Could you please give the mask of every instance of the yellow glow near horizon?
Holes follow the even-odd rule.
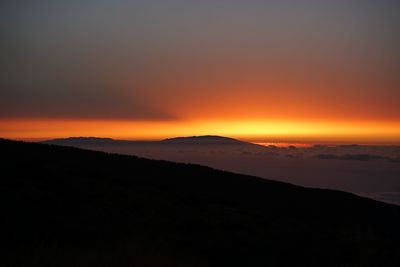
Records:
[[[131,139],[152,140],[178,136],[207,135],[220,135],[250,140],[315,141],[338,142],[354,141],[361,142],[391,143],[400,144],[400,122],[350,122],[294,121],[260,120],[254,121],[238,120],[170,121],[131,121],[91,120],[20,120],[0,120],[0,136],[5,138],[20,139],[42,139],[75,136],[90,136],[107,137],[123,139]]]

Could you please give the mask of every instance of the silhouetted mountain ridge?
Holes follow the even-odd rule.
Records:
[[[3,175],[0,188],[0,206],[3,218],[0,230],[0,243],[2,247],[0,261],[0,266],[295,266],[398,266],[400,251],[400,207],[386,204],[339,191],[306,188],[244,175],[230,173],[196,165],[150,160],[136,157],[85,150],[69,147],[10,141],[2,139],[0,143]]]
[[[59,144],[63,145],[74,144],[90,144],[97,143],[101,144],[108,143],[124,143],[128,144],[130,143],[135,144],[139,143],[170,144],[192,144],[190,145],[198,144],[207,144],[216,145],[220,144],[239,145],[257,145],[239,140],[232,138],[220,136],[212,135],[206,135],[202,136],[179,137],[169,138],[159,141],[140,141],[122,140],[118,140],[110,138],[88,137],[73,137],[53,139],[47,140],[40,143],[49,144]]]
[[[66,138],[62,138],[52,139],[41,142],[42,143],[56,143],[71,142],[76,143],[95,142],[113,142],[117,140],[110,138],[91,137],[68,137]]]
[[[184,137],[180,137],[170,138],[162,140],[162,142],[168,143],[183,144],[242,144],[240,145],[246,144],[250,144],[250,143],[231,138],[227,137],[211,135],[206,135],[204,136],[198,136]]]

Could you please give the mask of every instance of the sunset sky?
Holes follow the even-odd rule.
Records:
[[[72,136],[96,136],[129,139],[156,139],[174,136],[216,134],[260,141],[279,141],[400,143],[400,0],[265,0],[221,0],[89,1],[6,1],[0,2],[0,70],[0,137],[22,139],[41,139]]]

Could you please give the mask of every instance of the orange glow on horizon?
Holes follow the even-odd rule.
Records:
[[[20,119],[2,119],[0,123],[0,136],[6,138],[28,140],[36,139],[40,140],[76,136],[87,136],[108,137],[118,139],[141,140],[155,140],[178,136],[209,135],[219,135],[232,137],[250,141],[290,141],[313,142],[347,142],[400,144],[400,122],[390,122],[353,121],[349,122],[337,121],[330,121],[326,122],[320,121],[258,120],[205,120],[179,121],[140,121],[118,120],[90,120]]]

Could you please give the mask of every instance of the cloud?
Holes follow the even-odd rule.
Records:
[[[344,155],[326,154],[320,154],[316,155],[316,158],[323,159],[331,159],[348,160],[365,161],[381,159],[389,159],[388,157],[378,156],[380,155],[364,154],[348,154]]]

